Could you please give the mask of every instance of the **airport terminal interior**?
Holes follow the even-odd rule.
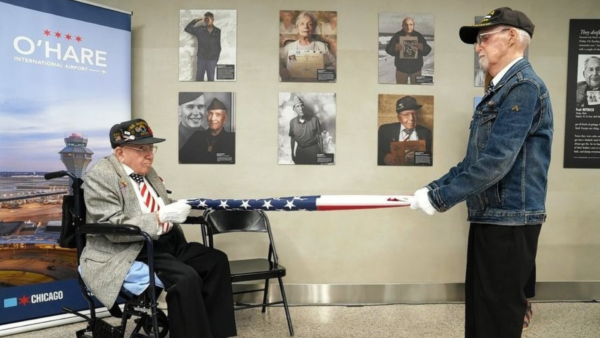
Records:
[[[284,280],[295,337],[390,337],[457,338],[465,336],[465,277],[469,232],[468,211],[464,202],[431,216],[410,209],[403,199],[440,177],[463,159],[472,126],[473,110],[486,91],[472,45],[461,42],[459,27],[474,24],[493,9],[506,6],[526,13],[536,27],[526,57],[548,88],[553,110],[553,137],[545,206],[548,215],[541,228],[535,259],[536,279],[531,320],[522,338],[600,338],[600,156],[600,130],[600,89],[588,89],[587,103],[579,105],[578,88],[585,85],[585,65],[594,54],[600,63],[600,8],[598,0],[490,0],[422,1],[354,0],[256,1],[234,0],[51,0],[60,3],[78,2],[126,17],[130,26],[109,36],[95,26],[117,25],[120,20],[93,20],[75,29],[76,16],[60,24],[49,23],[43,28],[19,28],[8,61],[0,70],[7,72],[27,66],[32,77],[42,69],[63,74],[34,100],[28,84],[18,93],[28,100],[10,100],[14,85],[9,79],[23,75],[0,76],[0,300],[0,336],[70,338],[87,324],[58,310],[52,315],[6,323],[1,317],[25,310],[51,307],[50,301],[66,299],[67,290],[9,292],[33,284],[71,281],[70,290],[79,298],[76,251],[58,246],[62,228],[63,196],[73,194],[69,177],[45,180],[45,173],[65,169],[85,179],[85,172],[112,151],[108,138],[110,125],[135,118],[146,119],[156,137],[167,139],[156,148],[153,165],[173,200],[188,199],[205,203],[265,203],[279,260],[287,268]],[[214,158],[184,158],[188,133],[182,126],[181,108],[192,102],[203,109],[210,106],[229,112],[222,125],[234,142]],[[408,17],[429,47],[419,75],[402,80],[387,46]],[[238,338],[290,337],[284,308],[278,304],[261,313],[260,307],[235,311]],[[210,11],[221,32],[222,50],[215,74],[197,75],[197,41],[190,29]],[[244,233],[215,236],[215,247],[226,252],[230,260],[265,256],[267,240]],[[327,50],[317,60],[301,53],[289,52],[298,33],[289,23],[306,10],[318,19],[315,45]],[[405,104],[419,111],[418,135],[429,135],[425,141],[409,133],[402,143],[395,130],[388,154],[380,151],[383,126],[400,121]],[[313,146],[320,148],[312,163],[303,163],[299,155],[301,138],[294,137],[294,126],[306,126],[297,105],[313,110],[318,136]],[[334,196],[384,197],[387,202],[368,207],[324,202]],[[269,209],[287,196],[293,201],[316,195],[315,202],[303,208],[281,203],[279,212]],[[189,242],[204,242],[201,227],[184,223],[183,230]],[[223,142],[200,135],[198,146],[210,153]],[[278,301],[281,294],[276,279],[271,279],[269,300]],[[0,39],[14,20],[0,12]],[[80,57],[91,64],[85,67],[68,66]],[[0,0],[0,8],[13,8],[14,0]],[[406,48],[422,43],[417,38],[404,40]],[[243,302],[258,303],[260,297],[243,295]],[[167,313],[165,294],[161,294],[159,308]],[[106,322],[117,326],[120,319],[107,317]],[[125,337],[136,324],[130,319]],[[392,166],[384,155],[395,155]],[[420,58],[406,51],[404,58]],[[61,60],[47,60],[63,52]],[[259,244],[247,250],[245,244]]]

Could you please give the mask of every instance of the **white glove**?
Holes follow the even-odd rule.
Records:
[[[432,205],[429,199],[428,195],[429,189],[426,187],[418,190],[414,192],[413,200],[411,203],[410,208],[414,210],[421,210],[428,215],[432,215],[435,213],[435,209]]]
[[[185,221],[191,210],[191,206],[184,201],[179,201],[165,206],[158,211],[159,221],[162,223],[170,222],[177,223],[181,223]]]

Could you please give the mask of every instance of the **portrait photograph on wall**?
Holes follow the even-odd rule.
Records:
[[[405,13],[379,13],[378,56],[378,80],[380,84],[434,85],[434,28],[435,24],[433,15]]]
[[[432,153],[433,141],[433,126],[434,100],[433,96],[419,95],[401,95],[379,94],[378,102],[378,165],[383,166],[431,166],[433,157]]]
[[[578,55],[577,87],[576,102],[576,108],[593,108],[593,110],[585,110],[588,112],[596,112],[597,107],[600,114],[600,53],[597,54],[582,54]]]
[[[178,104],[179,138],[179,163],[184,164],[235,164],[235,116],[234,93],[228,92],[180,92]]]
[[[237,10],[180,10],[179,29],[179,81],[235,81],[237,76],[236,61],[237,31]]]
[[[338,21],[337,11],[315,11],[281,10],[279,21],[279,74],[280,82],[336,82],[337,39]]]
[[[564,168],[600,168],[600,49],[599,36],[600,19],[570,19],[569,36],[566,106],[564,157]]]
[[[333,165],[336,145],[336,122],[337,110],[335,93],[313,93],[283,92],[279,95],[278,142],[278,164],[312,165]]]

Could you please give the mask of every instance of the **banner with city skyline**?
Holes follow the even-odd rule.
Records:
[[[66,169],[81,177],[94,162],[112,152],[107,134],[113,124],[131,118],[131,14],[101,7],[88,3],[65,0],[44,1],[26,0],[0,0],[0,125],[0,301],[0,308],[7,309],[0,318],[0,335],[4,335],[2,325],[61,313],[61,306],[88,307],[80,294],[77,282],[76,254],[73,250],[60,248],[57,243],[61,228],[62,196],[69,193],[69,179],[44,180],[43,173]]]

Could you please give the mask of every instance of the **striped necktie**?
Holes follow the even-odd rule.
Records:
[[[408,141],[410,138],[414,129],[404,129],[403,131],[405,135],[404,139],[402,140],[404,141]]]
[[[144,176],[135,173],[131,173],[129,176],[136,182],[138,183],[142,197],[143,201],[152,214],[160,209],[160,205],[156,201],[150,192],[149,188],[144,179]],[[159,226],[165,234],[169,232],[172,226],[171,222],[166,222],[164,223],[160,223]]]
[[[129,175],[134,181],[138,183],[142,197],[143,201],[152,214],[157,211],[161,208],[160,207],[150,192],[149,188],[144,180],[144,176],[137,174],[133,173]]]

